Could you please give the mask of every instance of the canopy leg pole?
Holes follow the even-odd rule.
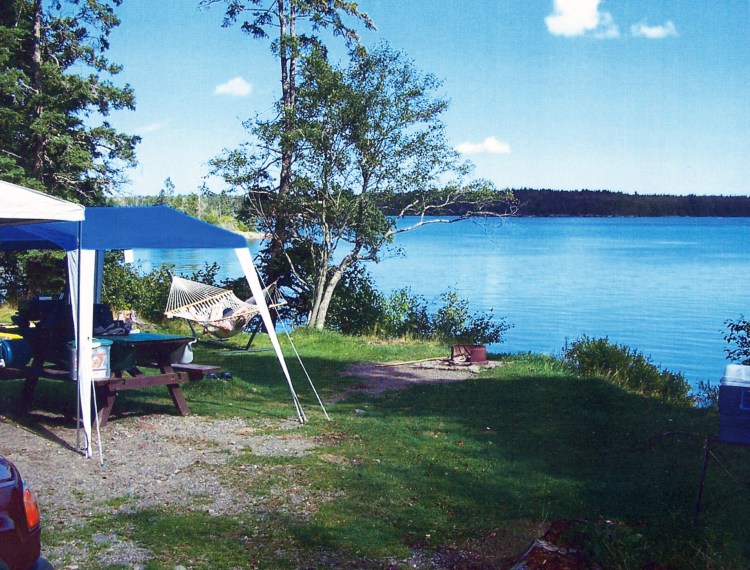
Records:
[[[253,295],[259,308],[271,342],[274,349],[290,390],[291,395],[300,423],[306,423],[307,419],[302,408],[294,388],[274,327],[257,272],[253,263],[249,249],[245,248],[236,248],[235,252],[245,275]]]
[[[329,421],[331,420],[323,403],[299,354],[294,343],[290,333],[286,325],[283,320],[279,319],[282,323],[283,328],[297,359],[320,406],[324,414],[325,418]],[[277,315],[278,317],[278,310]]]

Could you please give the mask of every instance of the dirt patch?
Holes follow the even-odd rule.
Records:
[[[458,364],[450,359],[431,359],[417,362],[362,363],[350,366],[341,374],[350,377],[356,377],[358,381],[349,386],[346,392],[337,394],[330,399],[329,404],[346,399],[351,392],[362,392],[370,394],[380,394],[388,391],[401,390],[420,384],[431,384],[460,382],[473,378],[483,370],[494,368],[502,364],[491,360],[488,364],[482,366]]]

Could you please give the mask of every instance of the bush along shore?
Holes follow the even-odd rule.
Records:
[[[548,530],[589,568],[744,568],[750,561],[746,530],[750,525],[750,449],[717,445],[709,465],[700,517],[693,517],[705,438],[719,429],[717,411],[691,405],[673,390],[654,389],[654,373],[629,350],[595,339],[582,339],[561,359],[531,355],[493,355],[494,367],[452,382],[420,382],[419,363],[398,367],[383,364],[446,357],[448,348],[437,343],[348,337],[335,333],[298,330],[293,339],[333,419],[329,423],[316,408],[311,390],[298,380],[297,390],[311,420],[303,426],[295,424],[290,400],[272,352],[238,350],[244,339],[220,349],[198,344],[195,360],[218,365],[232,373],[232,379],[205,380],[185,386],[192,417],[176,417],[167,392],[156,388],[121,394],[103,437],[105,465],[78,457],[63,441],[74,442],[75,388],[68,383],[41,380],[32,411],[21,415],[16,406],[22,383],[4,381],[0,395],[0,451],[16,461],[37,493],[44,513],[44,551],[58,568],[509,568],[530,544]],[[625,381],[601,367],[582,368],[597,353],[617,362],[624,354],[647,372],[648,383]],[[362,362],[378,374],[379,390],[361,376]],[[294,378],[304,377],[290,358]],[[267,347],[261,334],[254,347]]]

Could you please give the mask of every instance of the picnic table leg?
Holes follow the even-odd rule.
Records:
[[[97,400],[100,407],[99,412],[99,419],[100,427],[104,427],[107,423],[113,407],[117,392],[108,385],[101,388],[97,388]]]
[[[39,378],[37,374],[32,372],[26,377],[21,394],[21,403],[22,409],[27,410],[31,408],[35,391]]]
[[[176,408],[179,410],[180,414],[184,416],[189,414],[189,408],[179,384],[167,384],[172,400]]]

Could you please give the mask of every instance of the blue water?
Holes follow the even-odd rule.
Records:
[[[404,255],[392,255],[369,268],[379,288],[385,293],[405,286],[431,300],[450,287],[469,300],[473,310],[491,310],[512,325],[501,345],[489,347],[494,352],[540,352],[558,355],[567,340],[572,341],[582,335],[602,336],[637,349],[665,368],[683,372],[691,382],[720,379],[725,365],[724,321],[750,314],[750,219],[708,218],[519,218],[433,225],[399,236],[396,243]],[[215,260],[223,267],[223,275],[242,275],[233,253],[203,250],[172,252],[138,250],[145,270],[164,261],[175,265],[178,272],[189,272]]]

